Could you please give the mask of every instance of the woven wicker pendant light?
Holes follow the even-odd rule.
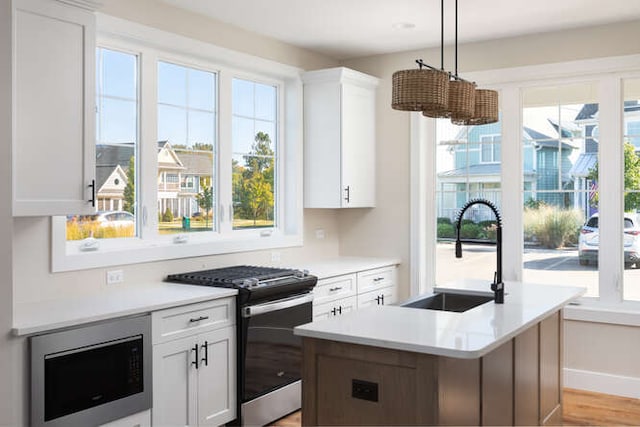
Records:
[[[467,119],[459,119],[455,120],[452,118],[452,123],[459,125],[483,125],[498,122],[499,118],[498,97],[498,92],[494,90],[482,89],[475,89],[475,106],[473,115]]]
[[[448,100],[448,90],[449,76],[447,72],[433,69],[421,69],[404,70],[395,72],[392,77],[392,108],[397,110],[410,111],[419,111],[427,109],[446,109]]]
[[[444,70],[443,65],[444,53],[443,55],[444,34],[443,30],[444,14],[443,9],[445,0],[441,0],[441,68],[439,70],[426,64],[421,60],[416,60],[420,69],[404,70],[395,72],[392,77],[392,108],[397,110],[410,111],[446,111],[448,107],[448,103],[449,73]]]

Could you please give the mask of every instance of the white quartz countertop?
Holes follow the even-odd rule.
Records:
[[[30,335],[93,322],[149,312],[171,307],[237,295],[237,290],[231,289],[159,282],[144,284],[87,295],[78,296],[57,300],[18,304],[14,306],[14,326],[11,332],[17,336]]]
[[[296,327],[295,334],[300,336],[452,357],[469,359],[481,357],[561,308],[585,292],[586,288],[565,286],[525,284],[517,282],[505,282],[505,304],[496,304],[491,301],[462,313],[395,306],[374,306],[350,312],[342,315]],[[435,290],[456,290],[471,293],[485,293],[492,296],[488,281],[472,280],[463,280],[448,284]]]
[[[291,267],[302,270],[308,270],[310,274],[314,275],[321,279],[331,277],[363,271],[396,265],[401,263],[400,259],[396,258],[357,257],[344,256],[342,257],[312,261],[304,263],[300,263]]]

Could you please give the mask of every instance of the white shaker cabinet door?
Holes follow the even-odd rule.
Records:
[[[221,425],[236,418],[236,340],[233,328],[225,328],[199,335],[198,340],[200,347],[200,363],[198,371],[198,423],[199,427]]]
[[[376,188],[375,159],[376,146],[375,139],[375,93],[372,89],[354,85],[342,84],[342,122],[341,169],[343,192],[343,207],[375,207],[375,192]]]
[[[193,363],[198,357],[195,350],[198,338],[194,336],[157,345],[153,349],[153,392],[152,425],[157,426],[176,426],[197,425],[197,404],[198,396],[197,379],[198,371]]]
[[[14,35],[14,47],[12,55],[14,96],[13,101],[14,136],[12,144],[12,160],[13,216],[37,216],[93,213],[96,209],[91,201],[95,196],[95,157],[95,16],[91,11],[55,0],[21,0],[15,2],[13,11]]]

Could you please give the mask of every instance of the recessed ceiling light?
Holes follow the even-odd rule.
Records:
[[[393,24],[392,23],[392,28],[396,29],[397,30],[406,30],[415,28],[415,24],[410,22],[398,22]]]

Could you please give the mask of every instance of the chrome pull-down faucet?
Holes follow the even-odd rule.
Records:
[[[502,221],[501,216],[497,208],[492,202],[485,199],[474,199],[469,201],[461,208],[456,221],[456,233],[455,254],[456,258],[462,258],[462,242],[473,243],[480,243],[476,241],[460,240],[460,232],[462,219],[465,212],[468,208],[476,204],[481,204],[490,208],[493,212],[496,218],[496,240],[497,264],[491,289],[494,293],[494,302],[500,304],[504,303],[504,284],[502,280]]]

